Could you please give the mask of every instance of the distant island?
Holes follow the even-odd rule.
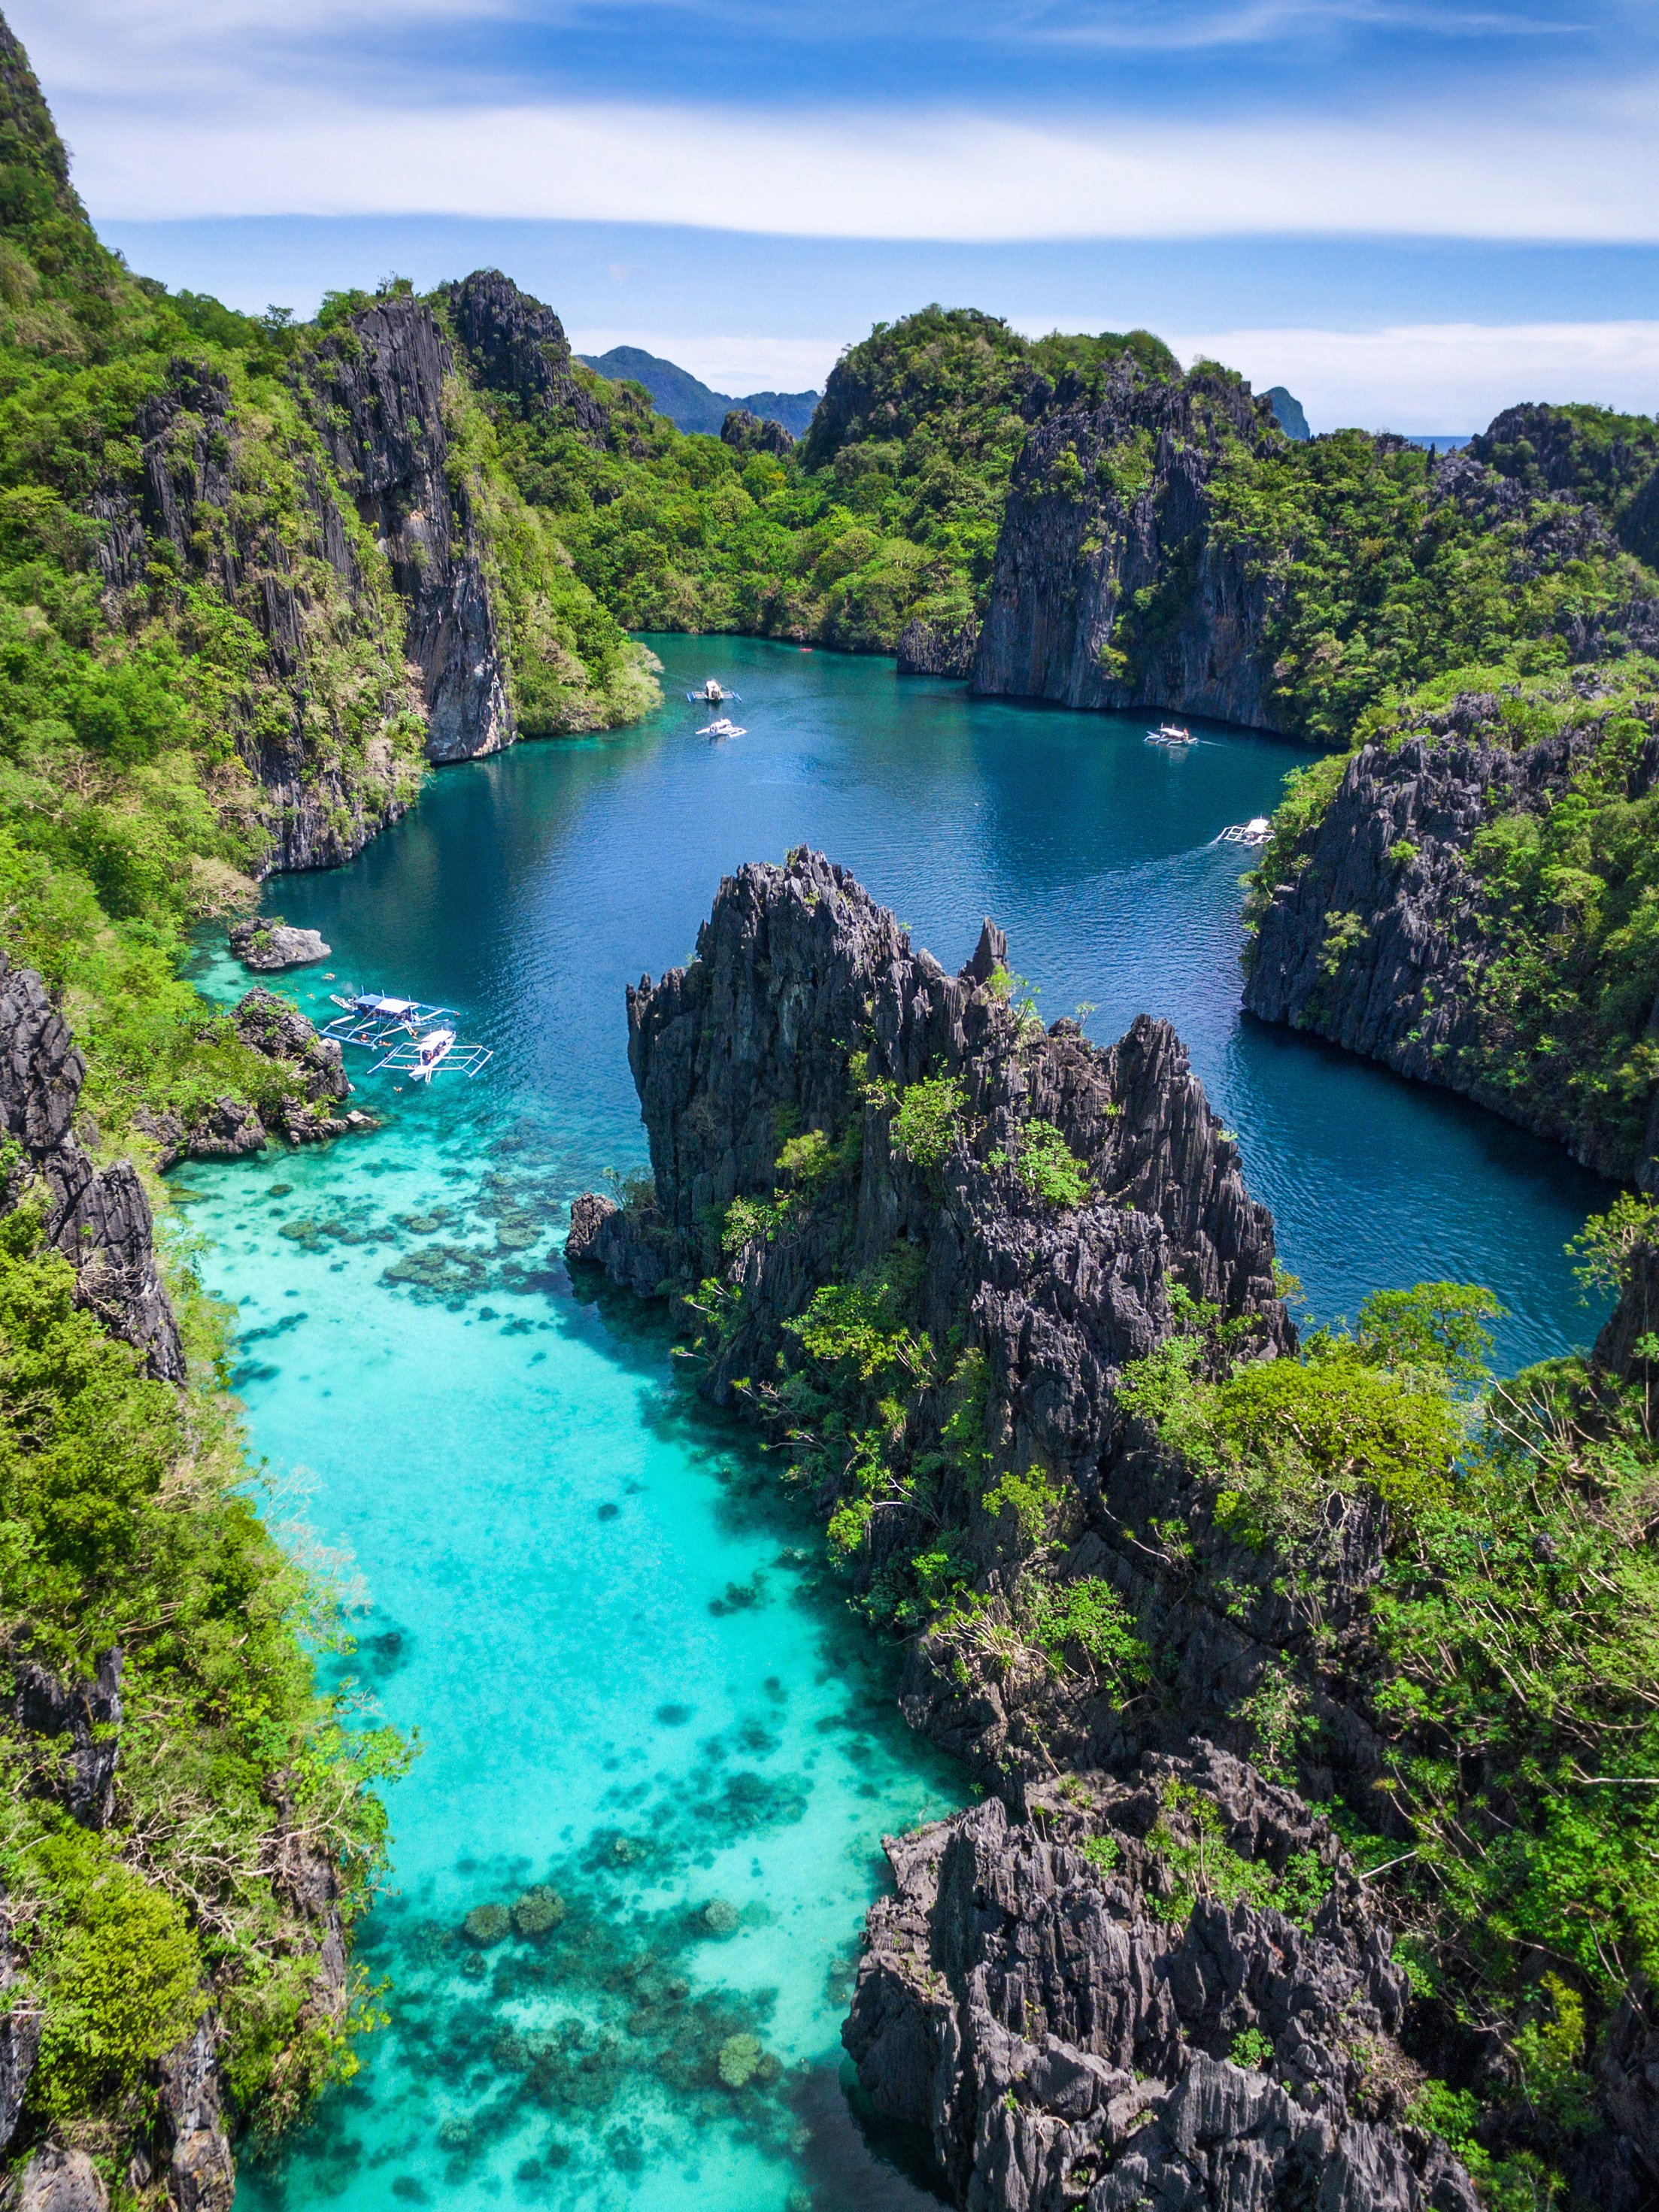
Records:
[[[805,435],[821,394],[812,390],[793,393],[764,391],[738,398],[719,393],[674,363],[635,347],[618,346],[599,356],[578,356],[578,359],[610,380],[637,381],[649,392],[655,409],[684,431],[719,436],[727,412],[744,409],[759,419],[780,422],[796,439]]]

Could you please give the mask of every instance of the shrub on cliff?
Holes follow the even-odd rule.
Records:
[[[34,1218],[26,1208],[0,1220],[0,1589],[10,1651],[67,1686],[84,1681],[118,1647],[121,1708],[111,1819],[95,1833],[77,1826],[55,1801],[62,1738],[34,1735],[9,1705],[0,1734],[0,1865],[24,1996],[44,2012],[40,2064],[30,2087],[24,2125],[118,2118],[149,2063],[180,2041],[210,1999],[224,2026],[221,2066],[248,2119],[267,2128],[293,2118],[323,2081],[349,2065],[347,1994],[319,1981],[317,1925],[272,1881],[279,1847],[339,1869],[341,1911],[348,1923],[365,1905],[383,1856],[384,1816],[369,1785],[403,1759],[395,1738],[347,1729],[343,1711],[319,1693],[296,1632],[337,1641],[327,1596],[273,1542],[246,1496],[238,1437],[211,1381],[217,1326],[204,1310],[186,1316],[201,1378],[187,1397],[143,1376],[141,1358],[74,1303],[75,1278],[66,1262],[34,1247]]]

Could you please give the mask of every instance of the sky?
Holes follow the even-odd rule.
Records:
[[[323,290],[405,274],[422,286],[493,264],[555,306],[580,350],[643,344],[729,392],[818,386],[845,343],[927,301],[986,307],[1026,330],[1154,328],[1187,360],[1206,352],[1300,397],[1314,425],[1462,432],[1519,398],[1587,399],[1651,413],[1659,391],[1659,0],[6,0],[73,153],[76,180],[101,234],[138,270],[248,307],[313,311]]]

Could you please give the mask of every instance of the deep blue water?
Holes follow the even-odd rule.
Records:
[[[209,1285],[239,1307],[248,1426],[294,1540],[335,1565],[365,1604],[354,1672],[391,1719],[421,1731],[424,1754],[392,1793],[395,1877],[364,1933],[364,1966],[391,1980],[392,2025],[365,2045],[363,2069],[275,2166],[246,2167],[241,2201],[266,2208],[634,2204],[646,2212],[910,2212],[930,2200],[859,2132],[836,2078],[837,2032],[863,1910],[880,1877],[879,1835],[962,1802],[962,1779],[902,1729],[890,1661],[853,1619],[749,1440],[678,1392],[659,1322],[569,1284],[557,1259],[569,1198],[645,1154],[625,1054],[624,982],[687,958],[722,872],[809,841],[852,867],[948,965],[963,960],[989,913],[1049,1018],[1089,1001],[1091,1033],[1109,1040],[1143,1008],[1178,1024],[1319,1318],[1352,1313],[1367,1288],[1446,1276],[1491,1284],[1508,1308],[1499,1350],[1514,1364],[1589,1334],[1562,1246],[1607,1188],[1483,1113],[1239,1016],[1237,850],[1209,842],[1224,825],[1268,810],[1298,749],[1220,728],[1184,757],[1145,746],[1142,720],[967,701],[959,686],[894,678],[890,664],[744,641],[660,639],[668,704],[634,732],[533,746],[437,775],[415,813],[346,870],[273,884],[266,906],[325,934],[336,978],[449,1002],[496,1057],[481,1078],[416,1094],[362,1080],[384,1128],[321,1152],[181,1174]],[[470,1940],[464,1916],[551,1887],[563,1915],[540,1939]],[[711,670],[738,684],[747,736],[720,747],[700,741],[683,690]],[[309,969],[288,985],[321,1015],[328,984]],[[246,979],[215,961],[209,988],[239,990]]]

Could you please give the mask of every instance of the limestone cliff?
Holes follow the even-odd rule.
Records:
[[[1363,1799],[1382,1762],[1364,1711],[1336,1693],[1364,1589],[1381,1567],[1382,1516],[1362,1508],[1333,1520],[1313,1575],[1292,1583],[1219,1524],[1214,1495],[1119,1401],[1123,1368],[1163,1343],[1201,1299],[1261,1358],[1292,1351],[1296,1336],[1274,1289],[1272,1229],[1168,1025],[1142,1018],[1109,1051],[1010,1002],[1004,941],[988,922],[972,962],[949,975],[844,872],[805,850],[724,882],[690,967],[629,992],[629,1055],[652,1150],[653,1190],[623,1206],[590,1195],[575,1207],[568,1251],[640,1291],[672,1294],[702,1342],[703,1390],[750,1411],[813,1484],[869,1606],[912,1629],[902,1701],[910,1722],[966,1759],[994,1796],[958,1820],[890,1845],[899,1893],[875,1909],[847,2040],[880,2111],[926,2128],[958,2203],[997,2212],[1085,2202],[1096,2212],[1156,2197],[1193,2208],[1297,2202],[1334,2172],[1350,2212],[1469,2212],[1468,2179],[1444,2151],[1400,2124],[1416,2072],[1399,2048],[1404,1983],[1328,1829],[1228,1752],[1252,1747],[1247,1704],[1287,1656],[1307,1670],[1334,1766],[1315,1783]],[[1084,1592],[1135,1622],[1158,1665],[1145,1694],[1078,1643],[1064,1608]],[[1220,1838],[1241,1871],[1236,1898],[1183,1893],[1179,1869]],[[842,1370],[843,1425],[802,1378],[813,1346]],[[868,1431],[854,1418],[860,1362],[889,1392]]]
[[[427,755],[441,763],[498,751],[515,736],[495,608],[484,574],[478,526],[467,483],[451,471],[444,385],[455,370],[452,350],[432,310],[411,297],[392,297],[362,309],[346,329],[325,337],[305,366],[311,416],[340,477],[389,563],[393,581],[407,611],[406,651],[419,672],[428,723]]]
[[[1014,2212],[1066,2204],[1111,2212],[1154,2203],[1191,2212],[1221,2204],[1240,2212],[1294,2205],[1475,2212],[1469,2179],[1441,2143],[1400,2124],[1419,2073],[1399,2044],[1410,1992],[1365,1893],[1327,1826],[1295,1796],[1198,1739],[1184,1757],[1148,1757],[1125,1779],[1092,1773],[1033,1794],[1026,1820],[1013,1823],[999,1799],[887,1844],[896,1893],[873,1907],[845,2040],[878,2112],[925,2130],[960,2203]],[[1255,1895],[1229,1903],[1180,1893],[1159,1844],[1194,1831],[1200,1807],[1212,1808],[1216,1838],[1261,1881]],[[1267,1899],[1274,1877],[1315,1868],[1321,1898]]]
[[[1083,709],[1146,706],[1206,714],[1258,728],[1281,726],[1262,652],[1269,591],[1239,554],[1212,544],[1210,484],[1232,441],[1266,450],[1281,438],[1270,407],[1224,373],[1198,368],[1185,379],[1156,375],[1127,356],[1109,371],[1097,404],[1066,404],[1063,390],[1055,393],[1030,431],[1013,472],[971,679],[975,692],[1046,699]]]
[[[170,1381],[183,1377],[184,1359],[176,1323],[155,1261],[149,1207],[136,1170],[126,1159],[96,1168],[73,1130],[85,1067],[68,1027],[52,1007],[39,975],[12,965],[0,953],[0,1122],[13,1152],[0,1204],[6,1212],[26,1202],[40,1205],[45,1237],[76,1269],[78,1300],[100,1316],[113,1333],[143,1350],[151,1372]]]
[[[1413,1078],[1460,1091],[1535,1133],[1557,1139],[1595,1170],[1654,1187],[1659,1176],[1659,1097],[1649,1037],[1659,974],[1620,921],[1642,903],[1644,823],[1659,783],[1659,708],[1608,675],[1586,672],[1544,696],[1468,695],[1363,746],[1337,769],[1319,804],[1288,805],[1257,872],[1250,899],[1245,1006],[1258,1017],[1310,1030]]]
[[[602,449],[611,422],[609,410],[575,374],[573,356],[560,319],[551,308],[525,293],[499,270],[475,271],[464,281],[442,286],[436,295],[459,343],[470,374],[483,390],[513,398],[525,415],[550,414],[560,417]]]

